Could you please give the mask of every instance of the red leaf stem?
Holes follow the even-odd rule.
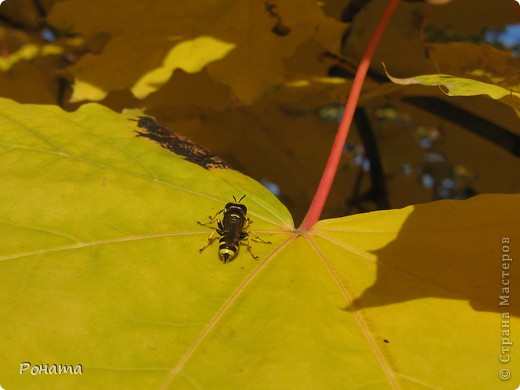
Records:
[[[399,0],[390,0],[372,35],[363,55],[355,75],[348,99],[346,103],[344,113],[341,121],[325,168],[317,190],[307,213],[298,230],[307,230],[311,227],[318,221],[330,191],[340,160],[361,91],[371,60],[382,34],[399,2]]]

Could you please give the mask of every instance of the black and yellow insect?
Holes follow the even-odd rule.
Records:
[[[201,254],[207,247],[211,245],[216,238],[215,234],[219,234],[219,257],[223,263],[227,263],[232,260],[238,255],[240,246],[243,239],[247,238],[247,249],[253,258],[257,259],[259,257],[254,255],[251,249],[251,232],[247,230],[252,222],[247,216],[247,209],[245,205],[240,203],[246,194],[238,200],[233,196],[234,202],[227,203],[223,209],[216,213],[213,217],[209,216],[210,221],[206,223],[197,222],[199,225],[206,226],[216,222],[218,227],[213,227],[214,231],[210,236],[205,246],[198,250]],[[256,235],[254,241],[270,244],[270,242],[261,239]],[[223,219],[222,221],[217,217],[223,213]]]

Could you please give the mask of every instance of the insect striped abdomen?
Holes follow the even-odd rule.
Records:
[[[238,255],[242,230],[244,226],[247,209],[243,205],[233,204],[226,206],[226,212],[224,215],[222,236],[219,240],[219,258],[225,263],[230,261]]]

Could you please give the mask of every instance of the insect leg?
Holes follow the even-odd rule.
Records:
[[[247,250],[251,255],[254,259],[258,259],[258,256],[254,255],[253,251],[252,253],[251,239],[248,233],[246,233],[247,235],[248,241],[247,246]],[[245,233],[244,231],[243,233]]]
[[[271,242],[270,241],[266,241],[262,239],[257,235],[252,233],[251,231],[247,231],[246,229],[252,224],[252,221],[248,218],[246,218],[246,224],[243,229],[244,229],[244,233],[243,231],[241,235],[241,239],[242,239],[249,236],[249,235],[253,235],[255,237],[253,238],[249,238],[249,240],[266,244],[271,244]]]
[[[266,241],[259,237],[258,235],[254,234],[254,238],[251,238],[252,241],[258,242],[266,244],[271,244],[271,242],[270,241]],[[253,233],[249,232],[247,233],[250,235]]]
[[[202,226],[206,226],[211,224],[218,220],[217,216],[218,217],[223,211],[224,213],[224,209],[216,213],[213,217],[209,216],[210,221],[206,223],[202,223],[199,221],[197,221],[198,224]]]
[[[199,253],[202,253],[207,247],[211,245],[216,238],[215,235],[218,231],[219,230],[214,230],[210,236],[209,237],[207,242],[203,247],[199,249]]]
[[[248,218],[246,218],[246,223],[244,227],[243,226],[243,230],[247,230],[249,227],[253,222],[254,221],[252,221]]]

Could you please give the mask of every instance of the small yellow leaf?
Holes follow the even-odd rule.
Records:
[[[343,78],[335,77],[313,77],[309,79],[292,80],[285,83],[284,82],[284,86],[289,87],[307,87],[314,83],[322,84],[341,85],[345,85],[347,81]]]
[[[84,100],[99,101],[104,99],[107,95],[107,91],[103,90],[103,89],[85,81],[76,78],[73,86],[74,90],[70,100],[72,103]]]
[[[505,104],[512,106],[520,117],[520,93],[494,84],[483,82],[468,78],[459,77],[443,74],[424,75],[407,78],[398,78],[392,77],[388,72],[386,73],[390,80],[397,84],[406,85],[418,84],[428,86],[444,87],[448,90],[442,89],[448,96],[466,96],[487,95],[493,99],[498,100]]]
[[[189,73],[195,73],[200,71],[209,63],[223,58],[232,50],[237,46],[235,44],[226,42],[209,36],[203,36],[194,39],[181,42],[171,49],[161,66],[145,74],[131,89],[133,94],[139,99],[143,99],[163,86],[170,78],[175,69],[179,68]]]
[[[26,44],[16,51],[12,53],[6,57],[0,56],[0,71],[6,71],[10,69],[13,65],[23,60],[30,60],[38,56],[43,56],[63,53],[63,47],[56,45],[49,44],[41,46],[34,44]]]

